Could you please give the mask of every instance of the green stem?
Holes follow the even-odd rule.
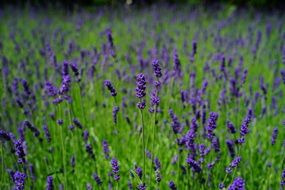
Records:
[[[64,173],[64,187],[68,189],[67,187],[67,183],[66,168],[66,162],[65,164],[66,159],[64,158],[66,158],[64,145],[63,132],[63,126],[59,125],[60,129],[61,146],[62,156],[62,161]],[[60,112],[60,116],[62,116],[62,110],[60,105],[59,103],[58,112],[59,114]],[[62,119],[61,117],[59,118]]]
[[[142,137],[143,144],[142,142],[143,151],[142,149],[143,157],[143,165],[144,169],[143,172],[144,170],[143,175],[143,181],[145,181],[146,172],[146,168],[145,155],[145,135],[144,122],[142,109],[140,109],[141,119],[142,131],[143,139]]]

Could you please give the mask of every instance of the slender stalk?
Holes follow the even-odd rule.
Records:
[[[140,110],[141,119],[142,131],[142,136],[143,136],[142,140],[143,144],[142,142],[142,147],[143,151],[142,149],[143,157],[143,165],[144,169],[143,172],[144,170],[143,175],[143,181],[145,181],[146,171],[146,164],[145,159],[146,161],[145,154],[145,135],[144,122],[143,113],[141,109]]]
[[[66,169],[66,162],[65,164],[66,159],[64,143],[63,134],[63,126],[60,126],[59,124],[60,129],[60,133],[61,145],[62,156],[62,160],[64,175],[64,187],[67,188],[67,179],[66,172],[67,174]],[[58,108],[58,112],[60,115],[61,117],[62,115],[62,110],[60,104],[59,104]]]

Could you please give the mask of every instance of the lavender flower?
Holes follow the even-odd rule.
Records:
[[[53,190],[54,189],[53,178],[52,176],[48,176],[47,179],[46,186],[46,190]]]
[[[240,129],[240,135],[243,137],[249,132],[248,128],[250,121],[251,123],[252,117],[252,111],[253,110],[249,109],[247,114],[244,120],[243,121],[243,122]]]
[[[177,117],[174,113],[172,109],[170,109],[169,112],[169,114],[172,120],[171,126],[173,130],[174,133],[176,134],[181,132],[181,125]]]
[[[193,170],[193,171],[198,173],[202,171],[202,169],[198,162],[197,162],[190,157],[192,156],[189,155],[186,161]]]
[[[85,145],[86,151],[92,159],[95,159],[95,156],[93,152],[91,144],[87,144]]]
[[[160,170],[155,170],[155,178],[157,183],[160,183],[161,179],[161,175]]]
[[[153,162],[154,164],[154,170],[160,170],[161,166],[160,160],[156,157],[155,158]]]
[[[234,142],[231,140],[226,140],[226,143],[231,157],[234,158],[235,154],[234,146]]]
[[[170,181],[168,186],[170,186],[168,187],[172,190],[177,190],[177,188],[174,182],[172,181]]]
[[[197,43],[198,42],[194,41],[192,43],[192,55],[196,55],[197,53]]]
[[[284,188],[285,186],[285,168],[282,172],[281,177],[281,183],[280,181],[281,188]]]
[[[95,173],[93,174],[93,178],[99,187],[100,186],[101,186],[103,182],[102,181],[100,177]]]
[[[155,58],[152,62],[153,69],[154,71],[154,75],[158,78],[162,77],[161,66],[160,68],[159,61],[156,59]]]
[[[24,143],[23,145],[24,141],[21,139],[17,140],[14,143],[15,153],[18,158],[18,163],[22,164],[26,162],[25,156],[26,156],[24,149]]]
[[[88,130],[84,130],[83,134],[82,134],[84,142],[87,143],[89,137],[89,133]]]
[[[119,167],[117,159],[113,158],[111,161],[112,170],[113,172],[113,176],[115,181],[119,181],[120,179],[119,171]]]
[[[48,80],[45,84],[45,93],[49,96],[55,97],[58,93],[58,89],[49,81]]]
[[[229,121],[226,122],[228,130],[228,131],[233,134],[236,133],[236,130],[233,124]]]
[[[7,141],[10,141],[11,139],[11,137],[9,133],[1,129],[0,130],[0,138],[2,138]]]
[[[71,79],[69,75],[64,75],[62,78],[62,82],[61,86],[59,90],[59,94],[62,95],[66,94],[70,89],[71,83]]]
[[[146,94],[146,80],[144,74],[140,73],[139,75],[138,73],[136,80],[137,80],[136,95],[140,100],[137,105],[138,108],[140,109],[144,109],[145,107],[145,100],[142,100],[142,98],[144,98]]]
[[[26,177],[27,177],[25,173],[22,173],[18,171],[10,173],[12,174],[12,179],[14,183],[15,186],[14,187],[15,190],[24,190],[25,182]]]
[[[44,125],[43,128],[44,133],[48,143],[52,142],[51,141],[51,136],[48,128],[47,125]]]
[[[181,77],[182,72],[181,69],[181,64],[176,50],[174,50],[173,55],[174,69],[175,74],[177,77]]]
[[[156,105],[157,107],[159,105],[160,99],[157,95],[157,91],[155,90],[153,90],[151,94],[151,105],[154,106]]]
[[[271,138],[271,144],[274,145],[276,141],[278,134],[278,128],[275,127],[273,130]]]
[[[106,159],[109,159],[109,151],[110,153],[108,142],[105,140],[103,140],[102,143],[103,151]]]
[[[211,111],[210,116],[208,120],[207,133],[208,138],[211,139],[212,139],[214,135],[213,132],[217,125],[216,124],[218,118],[218,114],[214,112],[212,112]]]
[[[86,190],[93,190],[93,188],[91,184],[89,183],[87,183],[86,186]]]
[[[73,121],[74,125],[79,128],[81,129],[84,127],[82,125],[77,118],[74,118]]]
[[[76,77],[79,77],[79,71],[78,67],[76,63],[71,63],[70,66],[73,72]]]
[[[234,179],[233,183],[229,186],[228,190],[245,190],[245,181],[240,177],[238,177]]]
[[[141,167],[137,166],[135,167],[135,171],[139,178],[142,179],[143,171]]]
[[[140,183],[137,187],[138,190],[146,190],[146,185],[144,183]]]
[[[105,79],[104,84],[108,89],[110,92],[111,96],[115,97],[117,94],[116,90],[115,89],[110,80],[106,80]]]
[[[239,156],[237,157],[231,162],[230,167],[232,168],[236,168],[239,164],[241,160],[241,157]]]
[[[116,107],[113,107],[112,113],[113,119],[114,124],[117,124],[117,115],[119,111],[119,107],[118,106],[114,106]]]

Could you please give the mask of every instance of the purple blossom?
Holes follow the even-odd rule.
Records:
[[[154,170],[160,170],[161,166],[160,160],[156,157],[155,158],[153,162],[154,164]]]
[[[136,92],[136,96],[140,99],[144,97],[145,97],[146,93],[145,90],[146,92],[146,80],[144,74],[140,73],[141,74],[138,74],[136,78],[137,80],[136,85],[137,83]]]
[[[84,142],[87,143],[89,137],[89,133],[88,130],[84,130],[82,135],[83,137]]]
[[[103,151],[106,159],[109,159],[109,151],[110,153],[108,142],[105,140],[103,140],[102,143]]]
[[[48,128],[46,124],[45,126],[44,124],[43,129],[47,142],[50,143],[51,141],[51,136]]]
[[[117,159],[113,158],[112,157],[111,163],[113,174],[114,179],[115,181],[119,181],[120,179],[119,171],[119,167]]]
[[[281,177],[281,183],[280,181],[281,188],[284,188],[285,186],[285,168],[282,172]]]
[[[170,181],[168,186],[170,186],[168,187],[172,190],[177,190],[177,188],[174,182],[172,181]]]
[[[273,130],[271,138],[271,144],[274,145],[276,141],[278,134],[278,129],[276,126]]]
[[[199,163],[192,159],[190,155],[188,155],[188,157],[186,161],[191,168],[192,168],[194,172],[200,173],[202,170],[201,165],[200,167]]]
[[[177,77],[181,77],[182,73],[181,69],[181,65],[180,60],[178,56],[178,54],[176,48],[173,53],[174,70],[175,74]]]
[[[14,143],[15,153],[18,158],[18,163],[22,164],[26,162],[25,156],[26,156],[24,149],[24,142],[20,137],[20,139],[15,141]]]
[[[245,181],[240,177],[238,177],[234,179],[233,183],[229,186],[228,190],[245,190]]]
[[[157,91],[155,90],[153,90],[151,94],[151,105],[154,106],[156,105],[157,107],[159,105],[160,99],[157,95]]]
[[[111,96],[115,97],[117,94],[116,90],[115,89],[110,80],[105,80],[104,83],[105,87],[107,87],[107,88],[110,92]]]
[[[234,143],[232,140],[226,140],[226,143],[231,157],[233,158],[235,156]]]
[[[243,121],[243,122],[240,129],[240,133],[241,137],[244,137],[249,131],[248,127],[252,119],[253,114],[251,109],[249,109],[247,114],[244,120]]]
[[[119,111],[119,107],[118,106],[114,106],[116,107],[113,107],[112,113],[113,119],[114,124],[117,124],[117,115]]]
[[[155,170],[155,178],[157,183],[159,183],[161,180],[161,175],[160,170]]]
[[[135,171],[139,178],[142,179],[143,171],[141,167],[137,166],[135,167]]]
[[[24,190],[25,182],[25,180],[27,177],[25,173],[22,173],[18,171],[14,172],[11,172],[12,176],[12,179],[14,183],[14,188],[12,189],[17,190]]]
[[[86,144],[85,147],[86,151],[92,159],[95,159],[95,154],[94,156],[93,150],[91,144]]]
[[[54,189],[53,178],[52,176],[48,176],[47,179],[46,186],[46,190],[53,190]]]
[[[226,124],[229,132],[233,134],[236,133],[236,130],[233,124],[234,123],[232,123],[229,121],[227,121]]]
[[[216,123],[218,118],[218,114],[214,112],[211,112],[208,120],[208,125],[206,129],[207,129],[207,137],[210,139],[212,139],[214,135],[213,131],[214,131],[215,128],[216,130],[217,125]]]
[[[58,93],[58,89],[49,81],[48,80],[45,84],[45,88],[43,89],[45,89],[45,93],[49,96],[55,97]]]
[[[74,118],[73,121],[74,125],[79,128],[82,129],[83,127],[83,126],[77,118]]]
[[[102,185],[103,182],[102,181],[100,177],[95,173],[93,175],[93,179],[94,179],[98,186]]]
[[[161,66],[160,68],[159,61],[156,59],[155,58],[152,62],[153,69],[154,73],[154,75],[158,78],[162,77]]]
[[[174,133],[176,134],[181,132],[181,125],[178,119],[178,118],[174,113],[172,109],[170,109],[169,112],[169,114],[172,120],[171,126],[173,130]]]
[[[0,138],[2,138],[6,140],[6,141],[10,141],[11,139],[11,137],[9,133],[1,129],[0,130]]]
[[[138,190],[146,190],[146,185],[144,183],[140,183],[137,187]]]

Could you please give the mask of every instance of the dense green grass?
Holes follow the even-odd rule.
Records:
[[[34,11],[4,10],[0,19],[0,42],[4,45],[0,50],[0,56],[8,58],[8,65],[1,64],[2,77],[0,87],[1,102],[0,111],[0,128],[12,132],[18,137],[17,129],[23,120],[28,120],[41,131],[42,142],[27,130],[25,134],[27,164],[17,164],[17,158],[11,149],[14,143],[1,141],[1,176],[0,189],[9,189],[14,185],[6,169],[24,172],[28,175],[25,185],[27,189],[43,189],[46,185],[46,177],[52,174],[56,190],[61,183],[67,189],[86,189],[86,183],[92,183],[94,190],[99,188],[91,176],[95,171],[101,177],[103,184],[100,189],[108,189],[108,184],[119,189],[126,189],[129,181],[135,188],[141,181],[134,172],[135,164],[143,168],[142,137],[140,111],[136,106],[138,100],[135,95],[136,80],[135,75],[141,72],[147,76],[147,107],[143,110],[145,142],[147,149],[161,161],[161,171],[162,181],[157,185],[151,160],[146,158],[145,182],[148,189],[167,189],[170,180],[174,181],[178,189],[218,189],[219,183],[224,182],[227,188],[236,176],[241,176],[246,182],[246,189],[279,189],[285,156],[284,146],[285,132],[283,123],[284,117],[284,85],[281,79],[280,70],[285,67],[282,63],[282,50],[285,46],[284,41],[285,29],[283,15],[252,13],[231,9],[215,10],[193,9],[186,7],[162,7],[145,10],[119,10],[97,9],[92,12],[83,11],[63,14],[58,11]],[[200,89],[204,78],[209,82],[206,93],[202,98],[206,105],[207,120],[210,112],[217,112],[219,116],[215,133],[219,138],[221,147],[220,160],[211,170],[207,169],[207,163],[212,162],[218,155],[212,150],[202,164],[203,172],[199,174],[193,173],[186,163],[187,149],[180,152],[178,161],[172,165],[171,160],[179,154],[176,138],[182,137],[188,130],[186,125],[182,134],[175,135],[172,130],[168,110],[172,109],[183,126],[194,117],[190,103],[181,103],[180,90],[186,90],[191,93],[189,74],[196,72],[195,88]],[[70,62],[77,60],[81,75],[81,81],[76,83],[74,76],[69,94],[72,98],[71,104],[65,101],[58,105],[52,105],[52,99],[44,93],[44,84],[48,80],[59,87],[61,83],[60,67],[65,59]],[[170,78],[169,82],[163,83],[159,95],[160,99],[159,112],[155,114],[148,112],[150,101],[149,95],[154,85],[150,82],[153,77],[151,63],[152,58],[157,58],[160,62],[164,76],[173,69],[172,51],[176,48],[181,62],[183,78]],[[230,95],[230,85],[228,80],[215,78],[212,69],[219,76],[220,61],[214,58],[217,53],[223,53],[228,64],[229,57],[233,58],[232,66],[226,66],[228,75],[234,77],[235,68],[240,64],[240,57],[243,57],[243,68],[248,70],[246,81],[240,90],[243,96],[235,98]],[[246,115],[248,108],[253,108],[254,118],[249,127],[250,132],[246,137],[246,143],[235,147],[236,152],[242,159],[239,167],[234,170],[232,174],[226,175],[225,169],[231,161],[226,144],[226,139],[236,139],[239,135],[239,129]],[[30,88],[35,95],[36,101],[30,114],[25,114],[23,109],[17,106],[15,100],[18,96],[9,89],[15,77],[27,80]],[[121,178],[118,184],[108,174],[111,170],[110,159],[105,159],[101,144],[104,139],[108,141],[110,150],[110,157],[118,158]],[[90,133],[89,142],[92,146],[96,159],[91,159],[86,151],[81,129],[68,130],[73,118],[77,118]],[[116,51],[116,58],[105,54],[105,61],[101,45],[107,42],[105,31],[111,27]],[[54,68],[48,56],[40,56],[40,51],[45,50],[48,43],[57,58],[59,69]],[[198,132],[195,143],[211,147],[211,143],[202,137],[202,123],[200,118]],[[107,79],[111,80],[118,93],[115,100],[102,84]],[[169,64],[161,55],[152,56],[147,52],[154,48],[161,52],[164,45],[170,58]],[[189,60],[193,40],[197,40],[198,50],[193,63]],[[226,123],[229,119],[234,124],[238,132],[234,135],[227,132]],[[218,101],[223,88],[227,89],[226,93],[227,105],[219,106]],[[42,125],[48,125],[52,140],[49,144],[44,137]],[[274,127],[278,127],[279,133],[275,145],[271,145],[271,135]],[[115,105],[120,107],[117,124],[113,123],[112,110]],[[86,75],[99,53],[93,79]],[[265,99],[260,88],[260,77],[263,77],[268,92]],[[259,31],[263,33],[255,56],[252,52]],[[75,48],[71,54],[66,55],[70,42],[74,42]],[[139,64],[138,55],[142,56],[147,64],[142,68]],[[79,55],[82,50],[91,52],[84,59]],[[70,166],[70,158],[75,155],[75,169]],[[188,174],[183,174],[178,164],[186,166]],[[271,34],[266,36],[267,24],[271,24]],[[28,169],[29,163],[34,166],[34,175]],[[281,84],[274,87],[274,82],[278,77]],[[210,67],[210,71],[204,72],[206,62]],[[56,124],[58,119],[63,119],[63,125]],[[259,99],[254,98],[257,91],[261,94]],[[276,102],[276,107],[271,106],[274,97]],[[266,114],[261,113],[264,107],[268,110]],[[6,75],[4,71],[8,67],[10,72]],[[98,54],[93,54],[93,48],[97,49]],[[25,107],[29,110],[28,102],[24,102]],[[18,92],[23,93],[22,85]],[[54,120],[49,114],[54,114]]]

